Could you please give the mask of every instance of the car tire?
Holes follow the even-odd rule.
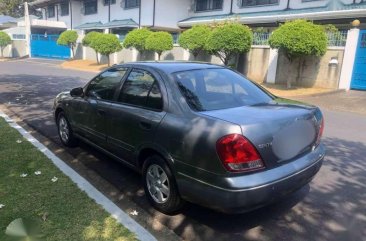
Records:
[[[63,111],[58,114],[57,120],[58,134],[61,141],[65,146],[70,147],[75,147],[77,144],[77,140],[73,134],[73,132],[70,124]]]
[[[184,204],[184,200],[180,196],[176,183],[175,179],[169,167],[163,158],[157,155],[154,155],[147,158],[143,166],[143,183],[146,196],[148,200],[152,205],[156,209],[165,214],[174,214],[182,208]]]

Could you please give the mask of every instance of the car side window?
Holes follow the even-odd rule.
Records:
[[[128,69],[129,68],[114,68],[104,72],[92,80],[87,87],[86,96],[93,98],[105,100],[113,100],[114,94],[120,83],[126,73]]]
[[[120,93],[118,101],[122,103],[143,107],[156,110],[161,110],[163,106],[163,102],[161,92],[157,81],[152,74],[147,71],[135,69],[131,71],[125,82]]]

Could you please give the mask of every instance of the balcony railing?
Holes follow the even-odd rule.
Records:
[[[269,33],[262,33],[254,32],[253,35],[253,45],[268,45],[268,41],[271,34]]]

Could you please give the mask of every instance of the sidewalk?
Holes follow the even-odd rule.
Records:
[[[339,92],[340,90],[333,89],[321,88],[311,87],[313,88],[298,87],[294,86],[293,88],[289,89],[287,89],[286,85],[263,84],[262,84],[260,85],[263,87],[271,93],[277,96],[282,97],[289,98],[293,97],[310,96],[314,96],[333,93]]]
[[[96,62],[88,60],[70,60],[63,62],[61,65],[62,68],[69,69],[73,69],[77,70],[93,72],[98,73],[102,71],[107,68],[108,68],[108,65],[106,64],[102,64],[98,65]]]

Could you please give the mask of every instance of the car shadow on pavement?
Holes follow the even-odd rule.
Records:
[[[361,240],[366,234],[366,147],[363,143],[343,140],[336,138],[324,138],[324,143],[327,148],[327,154],[322,169],[311,183],[293,194],[286,197],[269,206],[248,213],[233,215],[227,215],[192,204],[188,204],[183,213],[172,217],[160,214],[150,208],[150,212],[159,218],[160,222],[169,227],[186,240],[320,240]]]

